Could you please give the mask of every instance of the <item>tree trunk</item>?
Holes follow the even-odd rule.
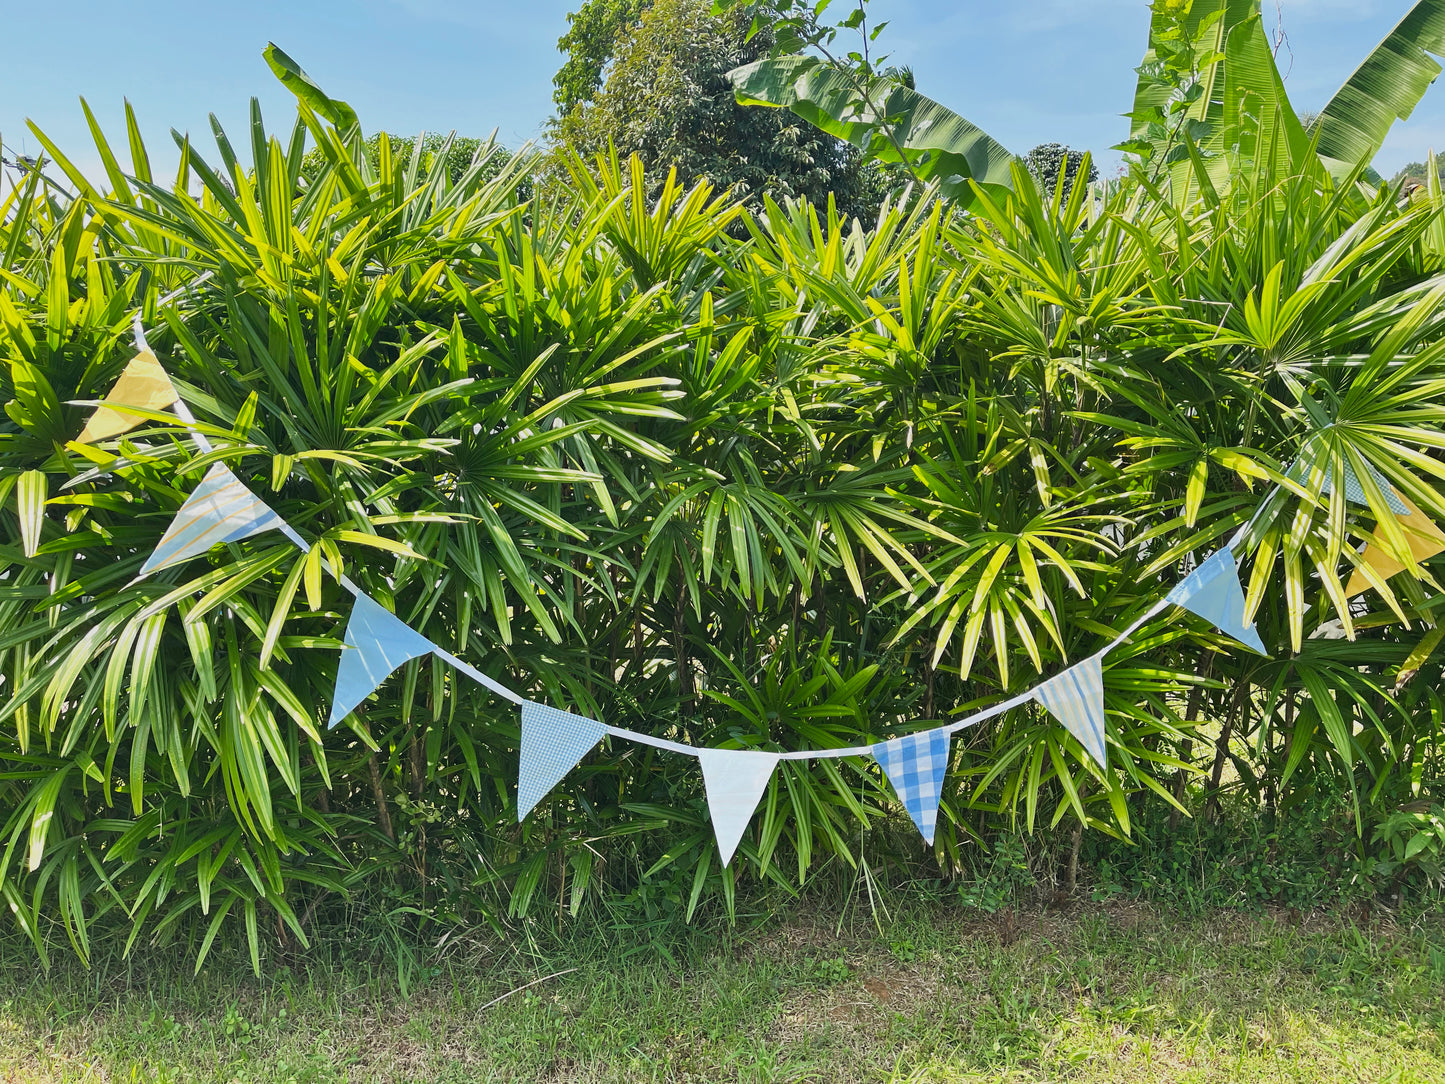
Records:
[[[386,800],[378,761],[375,753],[369,753],[367,759],[372,790],[378,814],[378,821],[382,829],[390,841],[395,844],[396,836]]]

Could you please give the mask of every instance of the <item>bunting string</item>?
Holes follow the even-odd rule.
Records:
[[[606,736],[698,758],[723,864],[729,863],[778,762],[868,756],[875,758],[926,841],[932,843],[952,735],[1034,701],[1061,723],[1102,770],[1107,764],[1103,674],[1103,658],[1172,604],[1191,611],[1261,654],[1267,653],[1252,623],[1245,620],[1245,601],[1234,553],[1282,488],[1276,484],[1231,539],[1095,653],[1033,687],[955,721],[881,742],[837,748],[771,752],[700,747],[611,725],[534,702],[425,638],[326,562],[342,588],[356,599],[348,620],[328,725],[339,724],[405,662],[430,654],[520,709],[521,733],[518,788],[519,822]],[[305,553],[313,546],[241,482],[227,466],[215,463],[183,506],[140,575],[184,562],[220,541],[232,541],[275,529]],[[171,408],[203,455],[215,450],[148,345],[139,312],[132,321],[137,354],[77,439],[86,442],[115,438],[142,423],[146,413]],[[1445,535],[1369,465],[1372,484],[1401,519],[1412,554],[1419,560],[1445,549]],[[1365,547],[1359,562],[1382,579],[1403,567],[1377,539]],[[1342,484],[1348,501],[1367,504],[1361,482],[1346,462]],[[211,276],[207,273],[186,287],[160,298],[158,307],[170,303]]]

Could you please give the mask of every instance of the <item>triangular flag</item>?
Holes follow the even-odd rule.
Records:
[[[264,531],[283,527],[283,521],[263,502],[256,498],[226,466],[215,463],[179,510],[155,550],[141,569],[142,577],[205,552],[218,543],[236,541]]]
[[[1104,703],[1101,657],[1095,654],[1034,689],[1034,697],[1070,731],[1102,768],[1106,766],[1104,726]]]
[[[942,728],[896,738],[873,745],[872,751],[928,845],[933,845],[942,786],[949,760],[949,736]]]
[[[376,689],[397,668],[409,660],[433,652],[435,646],[365,594],[357,593],[344,636],[345,647],[341,655],[328,726],[334,726]]]
[[[767,786],[779,755],[767,752],[712,749],[699,749],[698,753],[703,773],[710,813],[724,868],[729,864],[751,817]]]
[[[179,399],[172,383],[152,352],[143,349],[129,363],[102,403],[160,411],[170,408]],[[120,412],[102,404],[96,410],[76,440],[81,443],[90,443],[119,436],[147,422],[145,418]]]
[[[1365,464],[1377,488],[1381,491],[1389,508],[1397,515],[1405,515],[1409,513],[1404,500],[1387,480],[1371,464]],[[1368,501],[1358,478],[1347,460],[1343,465],[1344,489],[1346,500],[1353,503],[1368,507]],[[1324,479],[1322,490],[1324,494],[1329,495],[1333,489],[1331,476],[1327,474]]]
[[[1223,632],[1264,655],[1268,654],[1253,622],[1245,623],[1245,597],[1238,578],[1237,563],[1230,547],[1226,545],[1211,556],[1172,589],[1166,597],[1168,602],[1182,606],[1213,623]]]
[[[530,701],[521,705],[521,739],[517,807],[517,819],[519,824],[535,806],[606,734],[606,727],[597,721]]]
[[[1406,500],[1406,512],[1396,517],[1410,552],[1418,563],[1445,550],[1445,535],[1435,523]],[[1383,544],[1382,536],[1377,531],[1366,544],[1361,556],[1363,561],[1375,569],[1382,578],[1386,579],[1404,570],[1406,566],[1395,559]],[[1346,587],[1347,598],[1362,592],[1372,585],[1357,566]]]

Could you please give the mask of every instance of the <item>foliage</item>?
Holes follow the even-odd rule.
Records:
[[[187,144],[174,182],[155,179],[133,114],[125,169],[96,125],[103,191],[38,131],[58,178],[27,172],[0,213],[0,688],[0,891],[17,926],[44,957],[61,937],[90,959],[100,930],[124,929],[128,948],[177,939],[197,956],[236,943],[257,969],[270,944],[305,944],[318,913],[357,893],[392,903],[366,915],[366,944],[411,945],[419,931],[588,913],[641,928],[737,910],[744,886],[798,892],[827,870],[873,888],[880,863],[963,881],[977,840],[1049,829],[1088,847],[1193,810],[1213,824],[1238,805],[1288,823],[1319,793],[1337,794],[1341,831],[1362,842],[1385,811],[1437,798],[1442,771],[1439,559],[1344,598],[1365,538],[1405,557],[1402,533],[1367,464],[1435,520],[1444,519],[1445,197],[1434,184],[1408,202],[1309,171],[1246,173],[1224,191],[1200,183],[1184,208],[1141,171],[1106,189],[1040,192],[1017,161],[997,197],[981,187],[972,215],[931,187],[886,202],[870,226],[806,200],[753,205],[614,156],[571,162],[568,187],[526,200],[529,160],[481,158],[455,179],[444,156],[379,140],[372,158],[342,104],[286,68],[298,92],[297,120],[275,136],[253,106],[248,167],[222,132],[212,158]],[[773,750],[859,745],[959,717],[1095,653],[1238,528],[1248,602],[1271,657],[1257,657],[1176,608],[1154,614],[1106,659],[1108,765],[1095,764],[1056,720],[1029,704],[958,735],[933,850],[925,852],[871,759],[785,763],[778,772],[730,869],[719,869],[695,761],[606,743],[520,825],[515,818],[517,714],[437,660],[411,662],[340,727],[324,729],[350,599],[335,583],[343,572],[434,642],[534,699],[686,743]],[[223,460],[313,544],[307,553],[265,533],[142,581],[135,576],[196,479]],[[72,441],[129,357],[136,312],[216,448],[206,453],[167,416],[96,449]],[[1349,464],[1366,491],[1364,506],[1324,482]],[[325,163],[304,182],[308,142]]]
[[[859,0],[843,20],[831,24],[822,20],[828,4],[794,0],[740,5],[737,0],[719,0],[718,7],[752,13],[754,31],[765,25],[774,38],[770,56],[739,66],[728,74],[738,101],[749,105],[785,108],[824,131],[860,148],[868,160],[886,163],[905,171],[917,183],[936,182],[944,196],[965,204],[972,202],[974,184],[1000,199],[1011,182],[1012,155],[988,135],[957,114],[916,91],[911,72],[887,66],[887,56],[873,56],[870,47],[887,24],[868,25],[866,0]],[[842,33],[856,33],[859,47],[844,54],[836,43]]]
[[[513,155],[495,143],[495,132],[486,140],[469,137],[459,137],[454,133],[444,136],[439,133],[423,133],[415,137],[379,132],[365,139],[364,154],[373,171],[380,168],[381,143],[384,139],[388,143],[387,152],[393,161],[408,161],[419,146],[421,168],[429,170],[434,162],[441,165],[450,184],[455,185],[462,180],[477,160],[484,163],[479,179],[488,181],[503,173]],[[301,176],[309,183],[313,183],[327,171],[327,160],[321,148],[313,148],[302,159]]]
[[[832,196],[844,214],[875,218],[880,197],[876,171],[860,172],[860,156],[853,148],[781,113],[746,108],[733,100],[725,73],[754,59],[767,49],[768,35],[747,38],[748,22],[741,12],[713,15],[708,0],[659,0],[644,12],[637,27],[620,38],[603,90],[560,117],[555,129],[561,155],[580,154],[587,158],[613,150],[622,158],[635,154],[660,174],[673,167],[686,187],[700,180],[760,208],[764,192],[776,199],[803,197],[822,205]]]
[[[1052,192],[1057,186],[1062,173],[1065,192],[1071,191],[1076,177],[1088,157],[1086,152],[1076,151],[1060,143],[1044,143],[1029,151],[1024,160],[1026,166],[1045,192]],[[1098,171],[1090,159],[1084,180],[1087,185],[1098,179]]]
[[[584,103],[593,100],[603,84],[604,69],[614,54],[618,38],[637,23],[651,0],[585,0],[576,12],[567,14],[569,29],[558,41],[558,49],[567,57],[553,78],[558,116],[565,116]]]

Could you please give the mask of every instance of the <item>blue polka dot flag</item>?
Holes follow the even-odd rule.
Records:
[[[535,806],[605,735],[606,729],[602,723],[545,705],[528,701],[521,705],[521,738],[517,809],[517,817],[519,824]]]
[[[908,735],[873,745],[872,752],[882,767],[899,798],[928,844],[933,845],[942,786],[949,760],[949,736],[943,729],[936,729]]]
[[[1104,704],[1101,657],[1095,654],[1034,689],[1034,698],[1057,718],[1102,768],[1106,766],[1104,723]]]
[[[180,508],[158,545],[141,569],[142,576],[182,562],[205,552],[219,543],[237,541],[258,533],[282,527],[284,522],[263,502],[256,498],[224,464],[215,464]]]
[[[1268,653],[1252,622],[1245,622],[1245,597],[1239,581],[1236,561],[1229,546],[1225,546],[1206,560],[1172,589],[1166,597],[1168,602],[1182,606],[1211,622],[1223,632],[1264,655]]]
[[[400,666],[411,659],[428,654],[435,650],[435,645],[412,629],[367,595],[357,593],[344,636],[345,647],[341,655],[328,726],[333,727],[350,713]]]

